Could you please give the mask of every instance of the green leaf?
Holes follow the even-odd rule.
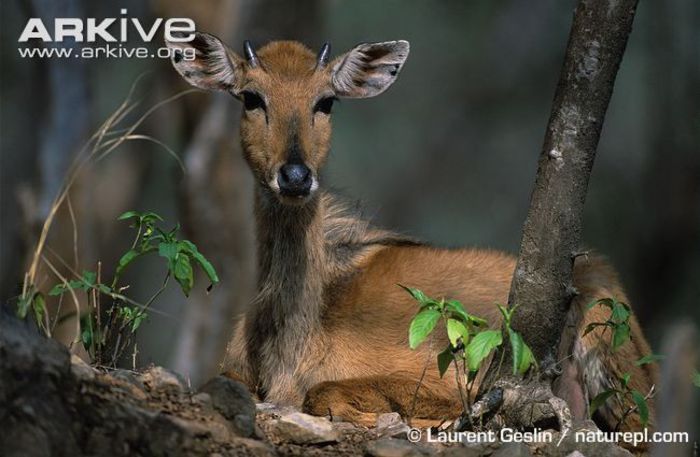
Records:
[[[428,297],[420,290],[415,288],[411,288],[400,284],[397,285],[402,288],[406,291],[417,301],[422,305],[428,304],[434,301]]]
[[[524,375],[531,366],[536,364],[536,361],[531,349],[527,344],[523,343],[523,354],[519,368],[519,374]]]
[[[588,304],[586,308],[589,310],[595,306],[598,305],[605,306],[611,309],[612,309],[616,301],[612,298],[605,298],[601,299],[595,300]]]
[[[649,416],[649,411],[647,401],[642,393],[636,390],[632,390],[630,393],[633,401],[637,407],[641,423],[643,427],[648,424]]]
[[[196,246],[191,242],[187,240],[183,240],[179,242],[180,250],[186,252],[197,262],[208,277],[211,283],[215,284],[219,282],[218,276],[213,266],[198,250]]]
[[[16,314],[19,319],[25,319],[26,316],[29,310],[34,298],[34,294],[32,293],[20,298],[17,305],[17,310]]]
[[[49,293],[49,295],[59,295],[66,292],[69,288],[74,290],[78,289],[88,291],[96,285],[96,273],[91,271],[84,270],[80,279],[76,280],[72,280],[68,282],[67,286],[64,284],[59,284],[53,287]]]
[[[452,346],[457,347],[459,338],[461,338],[464,344],[468,343],[469,337],[469,332],[465,326],[459,321],[451,318],[447,320],[447,331],[448,337]]]
[[[439,311],[432,309],[423,309],[414,317],[410,325],[409,332],[409,347],[413,349],[417,348],[427,337],[433,330],[441,315]]]
[[[511,345],[513,364],[513,375],[518,374],[523,375],[530,367],[534,361],[534,356],[531,350],[524,342],[521,335],[517,332],[509,328],[508,327],[509,340]]]
[[[141,324],[147,317],[147,313],[143,312],[140,312],[133,318],[131,332],[134,334]]]
[[[630,329],[629,324],[623,323],[615,326],[613,331],[612,346],[613,352],[628,341],[630,340]]]
[[[454,300],[447,300],[444,305],[446,309],[452,313],[454,317],[458,317],[462,319],[464,323],[470,322],[469,316],[460,301]]]
[[[152,223],[156,221],[163,221],[163,219],[161,216],[154,212],[148,211],[149,212],[145,212],[140,215],[140,219],[145,223]]]
[[[57,296],[62,294],[68,289],[63,285],[65,284],[57,284],[52,287],[48,293],[49,296]]]
[[[585,336],[596,328],[602,326],[610,326],[609,324],[605,323],[598,323],[594,322],[587,325],[582,335],[583,336]]]
[[[193,278],[193,271],[189,256],[181,252],[177,257],[173,271],[175,278],[180,285],[185,296],[188,296],[193,286],[194,279]]]
[[[44,321],[44,316],[47,312],[44,298],[41,293],[37,293],[34,298],[32,306],[35,316],[37,324],[41,327],[43,327]]]
[[[625,303],[619,302],[615,302],[612,308],[611,320],[616,323],[627,323],[629,319],[630,315],[630,311],[629,307]]]
[[[120,259],[117,266],[115,273],[115,277],[120,277],[123,272],[134,260],[143,255],[147,254],[156,250],[157,249],[153,246],[144,245],[141,250],[131,249],[124,254]]]
[[[695,386],[700,388],[700,371],[697,371],[697,370],[693,373],[692,377],[692,381]]]
[[[478,370],[481,363],[490,353],[495,348],[502,344],[502,335],[500,330],[486,330],[475,335],[466,347],[465,351],[468,361],[469,370],[474,371]]]
[[[93,349],[93,345],[95,341],[93,329],[92,315],[89,313],[85,313],[80,317],[81,337],[81,341],[83,345],[86,350],[92,357],[94,354]]]
[[[117,220],[125,220],[135,218],[139,218],[140,220],[140,214],[136,211],[127,211],[118,216]]]
[[[471,314],[469,314],[469,321],[474,325],[478,327],[484,327],[488,325],[487,321],[486,320]]]
[[[162,217],[155,213],[150,211],[146,212],[131,211],[127,211],[118,216],[117,220],[139,219],[139,223],[147,223],[157,221],[163,221]]]
[[[175,275],[175,265],[179,250],[178,248],[178,244],[174,242],[161,242],[158,246],[159,255],[167,259],[168,261],[168,267],[171,272]]]
[[[470,324],[477,327],[487,326],[487,321],[479,317],[469,314],[464,308],[461,302],[454,300],[447,300],[443,306],[449,311],[450,311],[453,316],[462,320],[464,324]]]
[[[599,394],[591,401],[589,409],[589,416],[592,417],[595,411],[605,404],[610,397],[619,392],[615,389],[611,389],[604,391]]]
[[[441,379],[448,369],[453,360],[452,348],[449,345],[445,350],[438,354],[437,359],[438,367]]]
[[[507,328],[510,343],[512,352],[513,374],[514,375],[517,373],[521,363],[523,354],[523,347],[524,343],[520,335],[516,332],[510,328]]]
[[[648,364],[653,363],[659,360],[663,360],[665,357],[664,355],[656,354],[649,354],[635,361],[635,365],[638,366],[642,366]]]
[[[624,373],[620,379],[620,381],[623,387],[626,388],[628,385],[629,381],[631,377],[630,373]]]
[[[510,311],[505,307],[499,304],[495,304],[503,316],[505,325],[508,326],[510,325],[511,311]]]

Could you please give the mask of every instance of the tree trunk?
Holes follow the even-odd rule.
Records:
[[[537,360],[551,360],[556,352],[571,300],[575,293],[572,283],[574,259],[579,249],[584,203],[589,179],[606,111],[612,94],[615,78],[631,31],[637,0],[580,0],[576,9],[563,66],[545,136],[529,211],[524,226],[520,250],[509,297],[509,306],[521,305],[513,318],[513,326],[531,347]]]

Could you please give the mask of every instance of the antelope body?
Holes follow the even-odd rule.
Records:
[[[397,283],[419,288],[430,296],[459,299],[471,313],[485,318],[493,328],[502,322],[495,303],[506,303],[516,259],[506,253],[476,249],[438,249],[397,234],[373,228],[319,188],[319,174],[330,147],[332,101],[337,97],[364,98],[380,94],[394,82],[410,52],[406,41],[361,44],[330,62],[328,44],[317,55],[301,44],[287,41],[273,42],[256,51],[246,41],[242,58],[211,34],[199,33],[189,43],[167,43],[176,52],[172,63],[186,81],[202,89],[227,91],[244,102],[240,133],[244,155],[255,177],[255,214],[258,249],[258,295],[237,327],[224,364],[226,373],[241,380],[264,399],[277,403],[296,405],[313,414],[339,416],[358,423],[373,423],[377,413],[394,411],[430,421],[456,417],[462,409],[453,372],[441,379],[432,355],[413,409],[412,400],[430,349],[426,342],[418,351],[407,347],[407,329],[417,307]],[[610,356],[609,337],[599,329],[580,337],[587,323],[605,321],[610,315],[599,306],[586,313],[585,305],[598,298],[612,297],[627,302],[614,270],[598,257],[577,259],[574,284],[580,293],[574,300],[561,344],[562,374],[555,384],[556,393],[568,402],[576,416],[585,417],[589,401],[625,373],[631,373],[631,387],[647,393],[655,379],[655,370],[650,364],[639,368],[632,362],[651,352],[636,320],[631,318],[632,341]],[[602,422],[614,426],[625,408],[613,398],[599,412]],[[446,335],[438,334],[433,350],[446,345]],[[182,58],[194,49],[195,59]]]

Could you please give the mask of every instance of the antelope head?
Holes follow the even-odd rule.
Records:
[[[172,52],[172,64],[185,80],[194,86],[202,89],[228,92],[244,103],[240,125],[241,139],[245,158],[260,186],[273,194],[283,204],[302,205],[309,201],[318,189],[319,173],[324,164],[330,148],[331,128],[331,113],[334,101],[339,98],[368,98],[382,93],[395,81],[409,53],[409,43],[405,41],[393,41],[361,44],[331,61],[329,43],[324,44],[317,54],[298,42],[286,41],[272,42],[256,51],[249,41],[244,42],[242,56],[236,53],[215,36],[197,32],[190,42],[166,42]]]

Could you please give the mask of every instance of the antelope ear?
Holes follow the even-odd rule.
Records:
[[[243,60],[232,51],[219,38],[207,33],[195,32],[193,40],[186,42],[179,42],[166,40],[166,44],[171,50],[172,55],[171,60],[174,67],[187,82],[196,87],[207,90],[233,91],[239,81],[243,64]]]
[[[380,94],[394,83],[409,53],[409,42],[401,40],[375,43],[361,43],[347,53],[335,59],[331,65],[332,77],[332,84],[337,96],[352,98],[366,98],[375,96]]]

